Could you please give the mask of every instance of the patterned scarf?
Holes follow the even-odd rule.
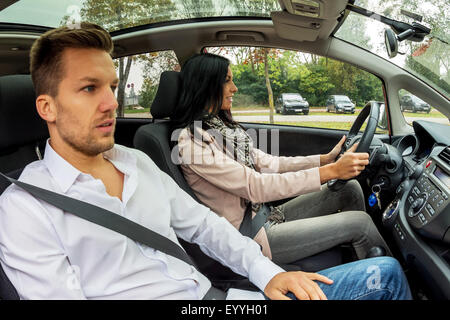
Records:
[[[253,140],[239,125],[232,128],[228,126],[217,116],[205,120],[205,122],[209,127],[218,131],[222,136],[222,146],[225,147],[229,154],[233,154],[233,159],[242,164],[256,171],[255,163],[251,155],[251,151],[253,147]],[[268,218],[268,221],[277,223],[284,222],[285,218],[283,213],[279,208],[270,206],[270,210],[271,212]],[[252,203],[252,210],[257,213],[265,203]],[[251,203],[246,199],[245,200],[247,205]]]

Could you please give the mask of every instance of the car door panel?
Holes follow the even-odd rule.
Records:
[[[304,156],[329,152],[347,131],[339,130],[291,126],[275,125],[248,123],[241,123],[245,129],[252,129],[256,131],[257,141],[258,148],[265,152],[282,156]]]
[[[253,129],[256,133],[258,148],[267,153],[283,156],[305,156],[319,154],[327,154],[339,142],[343,135],[347,135],[347,131],[343,130],[307,127],[278,125],[261,124],[249,123],[241,123],[246,130]],[[376,137],[385,143],[390,143],[390,136],[386,134],[376,134]],[[278,145],[276,142],[278,139]]]

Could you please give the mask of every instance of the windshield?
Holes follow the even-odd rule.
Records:
[[[419,98],[413,95],[414,96],[411,96],[412,101],[418,104],[426,104],[426,102],[425,102]]]
[[[295,102],[303,100],[302,96],[298,94],[294,95],[286,95],[284,96],[285,100],[285,101],[290,102]]]
[[[415,42],[407,40],[400,42],[398,48],[399,54],[392,59],[388,58],[384,42],[384,30],[390,26],[351,11],[343,24],[335,34],[335,36],[368,50],[386,59],[420,78],[448,98],[450,97],[450,39],[449,35],[450,19],[450,2],[446,0],[394,0],[390,1],[372,0],[356,0],[354,4],[393,19],[410,23],[415,20],[401,12],[402,9],[424,17],[420,23],[431,29],[431,33],[421,42]]]
[[[350,99],[346,96],[335,96],[336,103],[337,102],[347,102],[351,103]]]
[[[195,18],[235,16],[242,17],[265,17],[270,18],[270,11],[281,10],[277,0],[253,0],[249,1],[233,0],[136,0],[132,1],[120,0],[20,0],[0,12],[0,22],[16,23],[49,27],[57,27],[69,23],[75,23],[81,21],[87,21],[98,24],[111,32],[117,30],[153,23]]]

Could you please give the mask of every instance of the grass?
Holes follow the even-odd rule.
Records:
[[[288,122],[279,121],[274,123],[276,125],[302,126],[303,127],[324,128],[342,130],[346,130],[346,131],[350,130],[351,126],[352,126],[353,122],[312,122],[303,121],[295,122]],[[389,133],[385,130],[378,128],[377,127],[376,132],[377,133]],[[251,123],[256,123],[269,124],[269,121],[256,121]],[[359,131],[364,131],[366,126],[365,122]]]
[[[124,112],[126,114],[143,113],[148,113],[150,112],[150,108],[146,108],[142,109],[125,109]]]
[[[407,112],[403,112],[404,117],[422,117],[439,118],[446,118],[446,116],[440,113],[436,112],[431,112],[427,114],[428,113],[417,113]]]
[[[254,112],[250,113],[236,112],[232,112],[233,117],[234,116],[269,116],[269,112]],[[324,112],[314,111],[310,111],[308,115],[317,115],[321,116],[332,115],[342,116],[347,115],[353,115],[351,114],[352,113],[341,114],[337,114]],[[298,115],[302,117],[303,113],[290,113],[286,115]],[[283,116],[283,115],[274,112],[274,117],[275,115],[279,116]],[[358,114],[357,110],[353,116]]]

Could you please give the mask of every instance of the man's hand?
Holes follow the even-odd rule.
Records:
[[[321,166],[329,164],[334,162],[337,157],[341,151],[343,145],[346,139],[346,136],[344,135],[334,148],[328,153],[324,155],[320,155],[320,164]]]
[[[329,180],[334,179],[338,179],[347,180],[355,177],[360,174],[369,163],[369,153],[354,153],[359,143],[355,143],[352,147],[347,150],[336,162],[320,167],[319,170],[321,183],[327,182]]]
[[[283,272],[278,274],[271,279],[264,290],[265,295],[272,300],[292,300],[284,294],[291,292],[300,300],[327,300],[327,298],[316,282],[314,280],[320,281],[327,284],[332,284],[333,280],[316,273],[310,273],[300,271],[296,272]]]

